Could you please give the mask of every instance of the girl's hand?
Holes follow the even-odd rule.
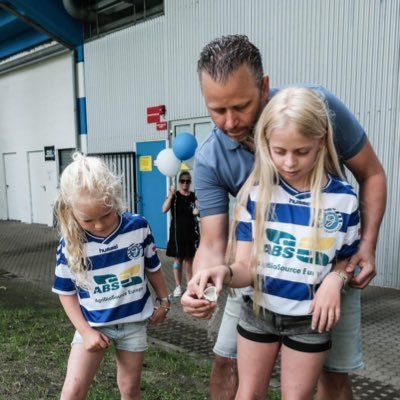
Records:
[[[154,307],[154,311],[150,318],[149,319],[149,324],[152,325],[163,322],[165,319],[170,309],[170,305],[167,303],[163,304],[162,304],[158,307]]]
[[[330,272],[325,278],[316,293],[310,307],[309,313],[313,315],[311,325],[312,329],[317,330],[321,333],[325,331],[330,331],[333,326],[338,322],[340,318],[341,290],[343,286],[343,282],[341,278]]]
[[[219,265],[214,267],[201,270],[196,273],[188,283],[187,288],[188,292],[196,295],[198,299],[202,299],[204,290],[207,287],[211,284],[216,287],[217,296],[219,295],[223,287],[224,280],[227,274],[229,274],[229,269],[224,265]]]
[[[90,328],[81,335],[83,339],[84,348],[90,352],[94,352],[103,350],[107,349],[110,343],[110,339],[105,335],[99,331],[93,328]]]

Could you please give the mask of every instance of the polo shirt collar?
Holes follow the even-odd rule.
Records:
[[[218,128],[215,125],[214,130],[215,134],[217,137],[227,150],[234,150],[240,147],[243,147],[240,142],[237,141],[232,139]]]

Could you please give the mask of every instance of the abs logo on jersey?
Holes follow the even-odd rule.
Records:
[[[94,290],[94,293],[103,293],[112,291],[120,289],[122,287],[127,287],[143,283],[142,277],[137,276],[140,270],[140,265],[135,265],[127,269],[118,274],[119,275],[113,274],[95,275],[93,278],[97,285]]]
[[[323,227],[326,232],[330,233],[339,231],[343,225],[343,218],[340,212],[337,211],[333,208],[329,209],[324,210],[322,224]]]
[[[129,246],[127,250],[127,254],[130,259],[135,259],[143,256],[143,249],[141,244],[133,244]]]
[[[329,261],[329,256],[322,251],[325,250],[329,250],[335,242],[335,238],[320,238],[315,240],[311,237],[303,237],[297,240],[296,237],[286,232],[272,229],[266,229],[266,235],[268,242],[264,248],[265,252],[273,256],[287,258],[285,259],[296,258],[303,263],[314,264],[324,266],[328,265]]]

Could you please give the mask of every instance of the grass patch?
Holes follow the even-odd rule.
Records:
[[[1,337],[0,348],[0,399],[21,400],[58,399],[65,374],[67,359],[74,330],[60,307],[51,305],[45,308],[27,306],[16,309],[0,309],[0,333]],[[151,400],[188,399],[198,400],[207,398],[211,360],[202,358],[193,357],[170,351],[153,344],[146,353],[141,384],[143,398]],[[93,384],[88,399],[96,400],[116,400],[120,398],[115,379],[115,367],[114,352],[111,348],[107,353]]]
[[[61,389],[64,379],[69,352],[74,330],[60,305],[53,301],[48,302],[42,296],[40,304],[18,305],[13,304],[9,307],[0,300],[0,400],[26,400],[59,399]],[[192,356],[165,348],[152,343],[145,355],[141,384],[143,400],[207,400],[209,379],[212,359]],[[96,376],[88,397],[89,400],[119,400],[120,396],[116,384],[116,367],[112,347],[106,354],[102,364]],[[269,400],[279,400],[277,393],[271,393]]]

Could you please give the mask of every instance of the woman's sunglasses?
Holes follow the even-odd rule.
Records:
[[[191,180],[187,179],[182,179],[181,178],[180,183],[186,183],[190,184],[191,182]]]

